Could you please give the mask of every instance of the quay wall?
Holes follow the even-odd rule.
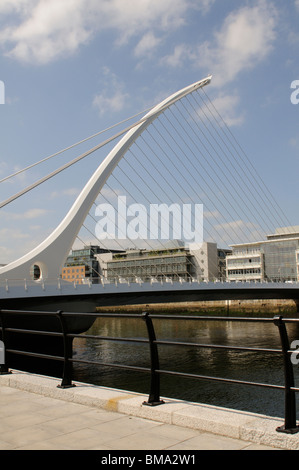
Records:
[[[238,314],[249,315],[251,314],[258,315],[266,314],[297,315],[298,307],[294,300],[271,300],[237,300],[215,301],[199,301],[187,302],[165,303],[138,304],[125,306],[97,307],[97,312],[110,312],[117,313],[132,312],[141,313],[145,311],[152,313],[167,313],[171,314],[182,313],[197,313],[201,314],[206,313],[222,315],[231,315]]]

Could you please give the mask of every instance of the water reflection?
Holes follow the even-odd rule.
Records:
[[[204,348],[159,345],[160,369],[171,370],[215,377],[222,377],[255,382],[283,385],[284,381],[282,356],[271,353],[256,353],[244,351],[219,350]],[[183,399],[236,409],[251,411],[276,416],[284,417],[284,392],[252,386],[229,384],[161,375],[161,396]],[[240,322],[171,320],[155,319],[154,323],[157,339],[206,344],[218,344],[248,347],[255,347],[280,349],[280,341],[277,327],[270,323],[248,323]],[[149,346],[145,344],[88,339],[84,336],[74,340],[75,359],[85,359],[113,364],[123,364],[149,368]],[[75,380],[109,387],[145,393],[149,392],[149,374],[99,366],[74,364]],[[99,318],[87,333],[112,337],[137,338],[147,338],[146,325],[140,317],[131,319]],[[299,338],[299,332],[296,325],[288,324],[289,341]],[[298,366],[294,366],[297,387],[299,376]]]

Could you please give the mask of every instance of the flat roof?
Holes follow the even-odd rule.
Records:
[[[273,238],[273,239],[256,242],[251,242],[239,244],[233,244],[229,246],[233,247],[242,247],[258,245],[267,244],[275,242],[283,242],[288,241],[299,240],[299,233],[297,237],[283,238]]]

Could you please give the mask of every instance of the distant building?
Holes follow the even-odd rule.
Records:
[[[84,280],[89,277],[89,268],[84,265],[78,265],[74,266],[67,266],[62,269],[62,279],[66,280],[70,282],[75,282],[76,284],[80,284],[84,283]]]
[[[96,254],[99,264],[99,270],[102,276],[110,282],[124,280],[132,282],[140,280],[144,281],[159,280],[173,281],[182,280],[186,281],[191,279],[206,280],[225,280],[225,256],[227,252],[231,253],[231,250],[226,250],[218,249],[216,244],[205,242],[199,245],[192,244],[188,249],[183,244],[178,242],[176,246],[173,242],[159,249],[151,250],[136,249],[117,253]]]
[[[230,249],[221,249],[217,248],[218,268],[218,279],[222,281],[226,281],[226,257],[232,253],[232,250]]]
[[[277,228],[274,234],[268,235],[265,241],[232,245],[232,253],[226,257],[226,279],[229,281],[256,281],[258,282],[267,280],[272,281],[295,281],[299,280],[299,226],[291,227]]]
[[[99,271],[99,264],[96,255],[102,253],[107,253],[107,250],[103,249],[96,245],[92,245],[86,246],[82,249],[72,250],[70,254],[67,258],[65,265],[62,271],[62,279],[80,284],[85,282],[87,278],[88,279],[96,282],[100,276]]]

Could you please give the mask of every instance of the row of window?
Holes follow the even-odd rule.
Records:
[[[114,269],[115,265],[123,267],[133,267],[150,265],[165,264],[185,263],[187,262],[187,258],[183,256],[177,256],[173,258],[153,258],[143,259],[139,260],[139,259],[127,261],[128,260],[124,261],[118,260],[116,264],[116,262],[108,262],[108,268]]]
[[[83,268],[63,268],[63,274],[70,273],[84,273],[85,271],[85,267],[81,267]]]
[[[74,275],[65,275],[64,274],[63,279],[71,279],[69,280],[78,279],[82,279],[82,275],[78,274]]]
[[[229,269],[227,273],[229,275],[227,276],[238,275],[242,275],[255,274],[259,274],[261,273],[261,269],[259,268],[252,268],[248,269]]]
[[[261,258],[259,255],[258,257],[246,258],[236,258],[230,259],[232,258],[227,258],[227,264],[228,266],[232,265],[236,265],[253,264],[260,264],[261,262]]]
[[[131,269],[127,267],[118,267],[114,269],[108,269],[108,276],[121,275],[119,276],[126,275],[130,275],[134,274],[139,275],[147,274],[151,275],[165,273],[173,273],[188,272],[187,268],[185,264],[178,265],[167,265],[159,267],[154,266],[142,267],[136,267],[135,269]]]
[[[193,278],[191,277],[189,273],[171,273],[169,274],[158,274],[154,276],[150,275],[136,276],[132,275],[120,276],[114,275],[116,276],[109,276],[108,279],[110,282],[114,282],[120,280],[118,279],[123,278],[127,281],[130,282],[134,282],[136,281],[136,277],[140,277],[144,281],[156,280],[159,281],[165,281],[166,279],[176,281],[182,279],[187,281]]]

